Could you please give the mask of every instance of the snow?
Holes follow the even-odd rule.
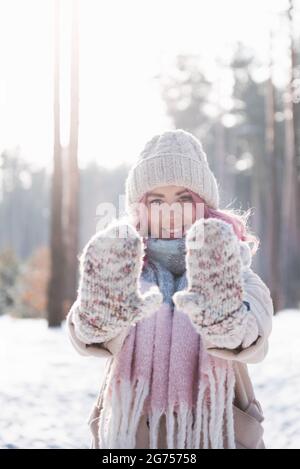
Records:
[[[15,319],[5,316],[0,318],[0,374],[1,378],[0,395],[0,448],[88,448],[90,443],[90,431],[87,425],[87,420],[102,381],[106,358],[85,357],[78,354],[73,348],[68,339],[64,321],[62,328],[49,329],[45,320],[41,319]]]
[[[4,315],[0,319],[0,374],[1,378],[0,397],[0,448],[88,448],[90,444],[90,431],[87,424],[87,419],[91,410],[104,376],[103,374],[107,358],[86,357],[78,354],[73,348],[67,336],[65,321],[62,328],[49,329],[44,319],[15,319]],[[265,443],[267,448],[280,449],[300,449],[300,311],[286,310],[277,315],[274,319],[268,355],[262,363],[248,366],[257,397],[263,408],[264,413]]]
[[[264,423],[265,435],[265,442],[268,449],[300,449],[300,311],[296,310],[285,310],[276,315],[273,321],[273,330],[271,334],[269,344],[270,344],[269,351],[264,361],[258,364],[253,365],[249,365],[249,370],[254,386],[257,398],[262,403],[265,419]]]

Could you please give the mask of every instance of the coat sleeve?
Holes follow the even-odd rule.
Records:
[[[126,328],[117,334],[116,336],[109,340],[101,343],[87,344],[80,340],[76,334],[74,323],[72,317],[74,310],[77,306],[76,301],[69,311],[66,318],[66,328],[68,337],[71,343],[74,348],[79,354],[83,356],[110,357],[114,356],[121,348],[126,336],[127,336],[129,327]]]
[[[244,301],[248,302],[250,307],[248,313],[254,316],[258,326],[258,337],[249,347],[245,348],[239,347],[233,350],[216,348],[205,339],[205,344],[208,352],[215,356],[229,360],[234,360],[245,363],[253,364],[263,361],[267,354],[269,346],[268,340],[272,330],[272,321],[274,313],[274,308],[269,289],[259,276],[249,266],[243,270],[244,290]]]

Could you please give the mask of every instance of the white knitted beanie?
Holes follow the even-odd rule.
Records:
[[[197,193],[212,208],[217,209],[219,205],[219,193],[217,181],[209,166],[206,154],[203,149],[201,142],[193,135],[189,132],[182,129],[166,131],[153,137],[146,144],[138,160],[130,169],[125,184],[125,208],[128,213],[132,213],[131,204],[138,203],[145,192],[149,191],[158,186],[169,185],[176,185],[185,187]]]

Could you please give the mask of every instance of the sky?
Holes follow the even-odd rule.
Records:
[[[80,0],[80,102],[79,163],[82,168],[93,160],[110,169],[123,162],[131,164],[136,160],[147,140],[155,134],[174,127],[165,112],[165,108],[160,96],[160,87],[156,76],[159,71],[167,71],[178,53],[200,54],[206,68],[213,78],[216,73],[216,58],[229,56],[234,43],[239,40],[254,49],[262,65],[268,61],[270,27],[276,27],[275,46],[278,80],[286,65],[285,32],[277,14],[287,6],[287,0],[227,0],[223,3],[219,0],[173,0],[153,1],[136,0],[100,2],[96,0]],[[51,168],[53,139],[53,0],[0,0],[0,151],[19,145],[23,157],[36,166]],[[71,0],[63,0],[61,19],[61,57],[62,77],[61,90],[62,144],[67,145],[69,128],[68,102],[70,9]]]

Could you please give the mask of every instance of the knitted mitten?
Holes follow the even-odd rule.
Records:
[[[141,294],[138,281],[141,273],[143,264],[144,248],[143,240],[134,227],[126,222],[114,221],[109,226],[93,235],[84,248],[80,258],[80,277],[77,300],[73,305],[73,320],[76,333],[79,339],[88,344],[104,342],[116,336],[123,327],[136,324],[139,320],[148,316],[158,309],[162,301],[162,295],[156,285],[151,286],[146,293]]]
[[[249,313],[243,301],[243,286],[241,248],[240,243],[231,225],[218,219],[198,219],[189,229],[186,236],[186,263],[188,286],[186,290],[176,292],[173,296],[173,300],[176,306],[188,314],[195,328],[208,339],[210,343],[217,347],[233,349],[241,345],[243,347],[248,346],[258,337],[258,327],[255,317]]]

